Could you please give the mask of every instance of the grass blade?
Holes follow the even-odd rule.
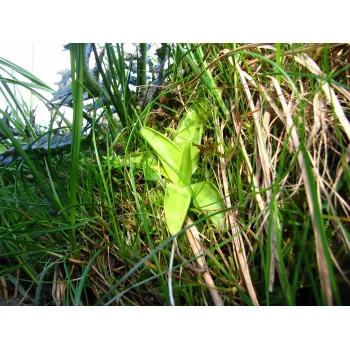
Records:
[[[76,217],[77,194],[78,182],[78,169],[80,156],[80,152],[83,118],[83,89],[82,82],[83,84],[84,56],[84,44],[70,44],[71,64],[72,89],[73,103],[73,112],[72,135],[71,168],[70,166],[70,221],[72,225],[75,223]],[[78,258],[75,233],[75,229],[70,230],[71,247],[74,255]]]

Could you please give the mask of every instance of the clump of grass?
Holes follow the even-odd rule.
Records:
[[[4,121],[0,121],[2,133],[21,153],[23,161],[0,167],[1,194],[0,269],[2,285],[14,285],[20,293],[28,295],[34,304],[76,305],[170,305],[168,279],[172,241],[176,236],[178,244],[172,268],[172,295],[176,305],[216,305],[214,293],[224,305],[349,305],[349,186],[349,66],[347,59],[349,45],[253,44],[181,44],[170,46],[173,63],[169,66],[167,80],[147,106],[141,107],[126,86],[128,71],[124,68],[122,46],[107,44],[108,72],[124,124],[123,130],[111,139],[106,138],[105,149],[101,151],[97,138],[97,131],[93,128],[90,149],[35,158],[21,148]],[[205,107],[202,111],[205,129],[203,142],[200,146],[200,163],[193,179],[206,179],[216,184],[224,198],[228,231],[217,231],[207,218],[192,209],[185,228],[171,238],[165,225],[163,207],[164,179],[151,180],[144,168],[121,162],[119,156],[126,160],[141,152],[151,151],[140,136],[139,129],[146,124],[165,134],[176,127],[186,109],[202,102]],[[2,110],[1,114],[12,121],[23,135],[25,126],[20,121],[29,115],[23,107],[21,117],[15,120]],[[199,257],[194,255],[189,242],[190,237],[198,248]],[[77,113],[82,113],[78,96],[74,106]],[[211,276],[213,283],[208,287],[205,272]],[[13,94],[12,106],[21,107]],[[113,129],[113,118],[106,110],[107,117]],[[44,85],[30,77],[38,89]],[[0,82],[5,86],[11,82],[7,79]],[[74,154],[75,166],[70,166]]]

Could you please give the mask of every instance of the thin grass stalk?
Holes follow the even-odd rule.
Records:
[[[37,184],[43,193],[51,202],[55,207],[59,207],[55,197],[47,185],[42,173],[32,161],[28,155],[23,149],[20,143],[15,137],[4,121],[0,118],[0,128],[7,138],[11,140],[13,146],[18,154],[22,157],[24,162],[30,169],[34,177],[37,182]],[[6,117],[7,114],[0,109],[0,113]]]
[[[279,184],[278,179],[276,182],[276,172],[272,164],[271,159],[267,152],[267,146],[263,140],[262,129],[259,114],[256,110],[260,110],[260,104],[254,105],[254,103],[244,75],[240,67],[236,67],[241,77],[245,92],[249,102],[250,108],[253,113],[258,146],[258,153],[260,157],[260,161],[264,175],[263,180],[263,184],[266,189],[273,185],[273,195],[271,190],[267,190],[267,203],[269,203],[269,209],[266,215],[268,216],[268,223],[265,222],[264,225],[267,237],[267,250],[266,254],[269,267],[267,275],[268,282],[268,291],[273,293],[273,288],[276,268],[279,275],[283,291],[289,305],[293,304],[292,292],[290,286],[284,266],[282,253],[280,248],[281,238],[277,243],[277,235],[281,233],[281,224],[278,215],[279,210],[277,204],[279,186],[274,186],[275,183]],[[267,115],[264,115],[265,120]],[[270,169],[272,168],[271,173],[270,175]]]
[[[276,45],[276,64],[280,65],[280,67],[282,62],[281,51],[281,45],[282,44],[278,43]],[[279,74],[277,77],[278,82],[280,83],[281,77]]]
[[[112,285],[108,291],[96,304],[96,305],[100,305],[107,299],[110,294],[114,293],[119,286],[125,281],[129,278],[139,269],[150,259],[169,244],[172,242],[175,237],[179,235],[185,231],[185,227],[184,229],[180,231],[177,235],[174,235],[169,238],[162,243],[156,248],[151,250],[151,252],[149,253],[143,258],[120,279],[113,285]],[[116,296],[106,304],[111,303],[115,300],[119,298],[119,296]],[[166,271],[158,275],[162,276],[168,272]],[[151,278],[151,279],[156,278],[159,276],[157,275]]]
[[[82,133],[83,115],[83,88],[82,84],[83,82],[84,60],[84,44],[70,44],[71,64],[72,89],[73,111],[72,136],[71,158],[70,177],[70,219],[71,225],[75,225],[76,215],[77,196],[78,180],[78,171],[80,150]],[[75,229],[71,229],[70,232],[71,247],[75,258],[78,258]]]
[[[124,53],[123,44],[116,44],[116,46],[118,57],[118,61],[113,50],[112,56],[118,75],[118,81],[120,85],[122,93],[124,97],[124,104],[129,114],[132,115],[132,107],[136,106],[137,100],[136,96],[130,89],[128,84],[131,72],[131,67],[132,63],[130,60],[130,65],[127,74],[126,73],[127,67],[124,58]],[[125,117],[127,118],[127,114]]]
[[[82,305],[81,297],[82,295],[83,290],[86,285],[86,281],[88,277],[88,274],[94,262],[98,257],[106,248],[107,247],[103,247],[97,251],[89,261],[85,268],[79,283],[76,291],[74,295],[74,300],[73,305],[76,306]]]
[[[37,272],[33,267],[31,263],[26,258],[27,254],[23,253],[22,248],[19,252],[19,248],[16,244],[12,243],[14,242],[4,241],[4,245],[5,251],[9,252],[11,252],[7,255],[15,257],[19,264],[18,267],[21,267],[33,281],[37,282]],[[7,269],[2,269],[1,271],[2,275],[6,270]],[[21,254],[25,256],[23,258]]]
[[[132,187],[135,200],[135,205],[136,203],[137,210],[141,217],[142,223],[144,227],[148,243],[151,251],[155,250],[154,249],[153,241],[152,240],[148,223],[145,211],[138,198],[138,194],[135,181],[134,172],[133,166],[130,166],[130,168],[129,179]],[[154,259],[158,272],[162,272],[162,268],[159,259],[158,255],[154,255]],[[167,290],[167,284],[163,275],[159,278],[164,292]],[[167,293],[165,293],[165,294],[167,298],[167,302],[170,302],[169,297]]]
[[[105,89],[107,90],[108,96],[110,100],[118,113],[119,109],[120,110],[116,99],[110,88],[110,84],[103,69],[100,59],[97,52],[96,45],[94,44],[92,44],[92,46],[95,58],[99,73],[100,73],[104,84]],[[109,107],[107,104],[107,108]],[[124,122],[125,124],[125,119]]]
[[[350,123],[348,119],[345,115],[343,108],[341,106],[339,101],[330,84],[321,82],[322,89],[324,92],[330,105],[334,108],[335,113],[347,136],[350,142]],[[297,62],[309,69],[312,73],[324,78],[328,80],[326,76],[312,59],[308,55],[304,54],[299,56],[301,57],[296,56],[295,59]]]
[[[34,42],[32,45],[32,52],[31,67],[32,75],[34,72]],[[30,97],[30,111],[34,110],[33,109],[33,95],[31,92]]]
[[[250,274],[249,270],[248,261],[246,255],[242,238],[238,231],[240,231],[236,220],[235,219],[235,215],[237,215],[238,210],[235,210],[228,213],[228,220],[230,224],[231,232],[233,239],[233,248],[235,251],[238,260],[236,265],[239,266],[242,272],[243,278],[252,302],[256,306],[260,305],[259,304],[254,288]],[[218,165],[223,185],[223,189],[226,206],[228,208],[232,207],[232,205],[228,185],[226,166],[225,160],[220,157],[220,162]],[[222,123],[221,130],[221,138],[224,128],[226,124]],[[223,147],[221,144],[219,147],[219,152],[223,152]]]
[[[322,246],[317,242],[317,249],[318,263],[321,279],[322,288],[328,304],[332,302],[329,273],[331,266],[329,265],[325,268],[325,260],[331,261],[326,256],[328,249],[327,245]],[[298,149],[300,144],[293,122],[291,118],[289,109],[286,104],[281,90],[277,80],[272,77],[269,77],[273,80],[287,118],[287,130],[288,134],[291,133],[291,140],[295,149]],[[309,204],[311,208],[319,207],[319,204],[314,201],[318,198],[311,195],[311,186],[309,181],[314,181],[314,178],[306,179],[305,176],[305,171],[302,172],[307,194]],[[321,242],[324,235],[324,228],[322,229],[323,225],[318,221],[314,214],[314,209],[312,209],[312,219],[316,241]],[[263,88],[261,87],[264,93],[272,107],[283,122],[284,119],[281,113]],[[305,159],[299,152],[298,159],[301,169],[305,169]],[[335,287],[335,282],[331,284]],[[286,80],[290,82],[290,78]],[[283,70],[281,70],[281,71],[283,75]],[[294,83],[292,87],[295,87]]]
[[[194,52],[190,44],[187,44],[189,51],[185,58],[186,61],[200,78],[202,82],[208,89],[210,93],[214,96],[218,103],[221,108],[225,118],[228,116],[229,112],[224,103],[218,91],[218,89],[214,79],[212,75],[208,69],[208,66],[204,60],[203,61],[204,56],[203,52],[201,48],[197,46]],[[196,57],[195,58],[194,53],[198,56],[203,68],[200,68],[198,65]],[[179,46],[185,54],[186,50]]]
[[[172,306],[176,306],[175,303],[173,295],[172,280],[173,264],[175,252],[175,245],[177,244],[176,237],[172,245],[170,260],[169,266],[168,281],[169,295],[170,305]]]
[[[298,154],[298,162],[302,171],[301,175],[303,179],[307,196],[316,243],[316,253],[317,263],[319,271],[324,300],[329,305],[333,305],[333,295],[332,286],[334,291],[337,302],[340,303],[336,286],[333,269],[323,221],[321,207],[321,202],[315,181],[309,153],[308,152],[303,138],[299,139],[295,125],[295,124],[299,126],[299,132],[302,127],[292,119],[290,105],[288,107],[277,80],[271,77],[277,92],[286,116],[286,124],[288,133],[291,133],[291,141],[295,150],[302,150]]]
[[[92,123],[92,141],[95,153],[97,165],[99,170],[99,176],[103,186],[100,190],[107,198],[108,206],[111,208],[115,208],[114,197],[109,186],[108,182],[105,177],[105,172],[99,156],[98,151],[96,139],[95,126],[96,110],[94,110],[94,115]],[[121,243],[120,238],[117,227],[114,227],[115,231],[113,236],[116,240],[119,246]],[[114,219],[113,222],[115,222]],[[110,170],[110,165],[109,168]]]
[[[123,100],[121,95],[118,89],[118,79],[119,77],[119,83],[123,88],[126,84],[125,83],[125,70],[123,66],[118,72],[118,61],[116,57],[115,53],[111,45],[107,43],[106,48],[107,56],[110,69],[112,76],[113,82],[112,86],[114,95],[116,99],[118,110],[117,108],[117,112],[123,126],[126,127],[127,125],[127,110],[125,105],[125,101]],[[115,68],[117,70],[119,76],[117,77]]]
[[[30,136],[36,139],[36,134],[23,109],[25,107],[17,99],[14,93],[13,93],[8,85],[8,82],[13,83],[17,85],[21,85],[29,90],[32,95],[34,90],[29,88],[24,84],[19,84],[21,83],[16,84],[16,82],[5,79],[0,75],[0,80],[10,98],[10,100],[1,88],[0,90],[5,98],[13,113],[17,120],[10,120],[14,125],[18,131],[20,131],[24,138],[24,139],[29,140]],[[25,128],[22,121],[19,117],[17,111],[19,112],[25,123],[26,128],[27,126],[27,133],[25,131]],[[16,109],[12,107],[14,103]],[[10,102],[12,100],[13,104]],[[28,132],[29,136],[27,135]]]
[[[176,238],[182,234],[193,226],[199,224],[204,221],[207,220],[208,216],[201,218],[194,222],[189,226],[185,227],[175,235],[171,235],[168,239],[164,240],[159,246],[153,249],[144,257],[130,270],[108,290],[108,291],[95,305],[101,305],[107,298],[111,294],[115,292],[117,288],[121,285],[127,280],[139,269],[149,260],[158,253],[162,251]],[[109,305],[120,298],[123,295],[132,289],[140,285],[142,285],[156,278],[162,277],[166,274],[168,274],[168,270],[162,271],[158,273],[158,274],[138,283],[133,285],[117,295],[107,302],[106,301],[105,305]],[[232,240],[231,236],[230,238],[221,243],[219,246],[223,246]],[[186,264],[186,262],[184,262],[174,267],[174,270]],[[189,260],[189,263],[197,259],[197,257]],[[210,215],[216,215],[214,213]]]
[[[196,55],[197,54],[204,69],[204,75],[201,74],[202,69],[198,67],[197,61],[194,56],[192,52],[191,52],[185,56],[185,59],[190,65],[196,74],[200,75],[200,77],[203,83],[208,89],[210,93],[214,96],[222,110],[224,115],[224,119],[226,119],[229,112],[226,106],[219,93],[214,79],[212,75],[208,69],[208,66],[204,60],[204,55],[202,49],[198,46],[195,51]],[[242,270],[243,276],[251,298],[254,304],[258,305],[257,299],[252,283],[247,262],[246,257],[243,257],[240,251],[240,248],[242,244],[236,236],[236,225],[232,216],[230,214],[232,233],[235,238],[234,241],[234,246],[237,251],[238,256],[240,261],[239,264]],[[229,198],[228,193],[225,193],[225,198]],[[224,162],[222,162],[222,167],[224,167]],[[227,203],[227,207],[230,207],[229,203]],[[188,45],[190,50],[192,46]]]
[[[281,255],[276,262],[276,256],[278,251],[278,247],[276,247],[276,234],[281,226],[279,222],[278,215],[272,215],[275,207],[272,199],[270,205],[273,209],[269,215],[269,225],[264,224],[269,246],[267,250],[267,262],[270,266],[267,275],[269,282],[269,286],[268,291],[273,292],[274,277],[275,265],[277,269],[286,298],[288,303],[292,303],[290,285],[287,278],[285,278],[286,274],[284,270],[284,265]],[[237,63],[236,67],[240,75],[241,80],[250,105],[251,110],[256,112],[253,113],[257,131],[258,131],[258,135],[261,134],[260,126],[258,122],[259,118],[259,114],[258,114],[250,93],[246,79],[254,86],[260,90],[266,95],[266,89],[256,83],[251,76],[241,70],[241,69]],[[270,162],[269,158],[265,153],[265,148],[262,141],[262,137],[258,136],[258,142],[259,150],[262,157],[262,163],[264,172],[265,186],[272,184],[271,180],[272,180],[268,170]],[[288,81],[292,86],[293,90],[298,94],[298,92],[294,84],[290,78],[282,68],[278,66],[273,62],[262,57],[266,61],[274,66],[276,70],[280,72]],[[258,203],[261,210],[263,211],[266,206],[259,199]],[[276,196],[276,192],[271,198],[271,191],[268,191],[267,196],[268,201]],[[258,181],[254,176],[254,182],[255,186],[258,186]],[[278,191],[278,187],[274,186],[274,192]],[[275,174],[273,174],[273,179],[275,183]],[[272,101],[272,99],[268,97],[268,101]],[[250,54],[254,56],[256,54]],[[231,57],[229,59],[231,62]]]
[[[203,278],[208,288],[215,306],[222,306],[224,305],[221,297],[216,288],[213,280],[211,276],[204,257],[203,254],[203,250],[201,247],[199,231],[193,221],[188,217],[186,223],[189,228],[186,231],[186,235],[189,241],[192,250],[194,254],[198,259],[196,260],[198,264],[200,269],[204,270],[203,274]],[[176,245],[176,242],[172,243]]]
[[[265,187],[269,188],[272,184],[271,175],[269,169],[270,160],[266,151],[266,147],[263,140],[260,114],[256,111],[260,109],[260,104],[254,105],[253,99],[243,72],[237,63],[236,67],[241,79],[244,91],[247,97],[250,108],[253,113],[255,128],[257,135],[258,152],[260,156],[260,160],[264,175]],[[269,291],[272,292],[273,288],[275,272],[276,257],[275,248],[275,244],[276,240],[275,235],[275,231],[280,225],[277,214],[274,216],[270,217],[270,225],[265,225],[265,229],[268,236],[267,262],[270,264],[270,268],[268,276],[269,282]],[[270,203],[271,207],[275,209],[274,201],[271,202],[272,197],[271,190],[267,190],[267,202]],[[271,216],[271,211],[266,215]],[[229,60],[233,64],[231,56]],[[261,209],[265,208],[264,204]]]
[[[0,69],[4,70],[5,69],[1,67],[3,66],[7,67],[12,71],[13,71],[22,75],[34,84],[37,88],[52,92],[53,90],[48,85],[31,73],[10,61],[0,57]]]
[[[120,87],[122,91],[123,94],[125,94],[125,90],[124,90],[127,86],[128,80],[128,76],[124,73],[127,68],[126,63],[124,59],[125,55],[124,50],[124,45],[122,44],[115,44],[116,52],[113,50],[113,46],[110,45],[112,44],[106,44],[106,51],[110,51],[111,57],[113,60],[114,65],[116,70],[118,83],[119,83],[118,87]],[[131,66],[129,68],[131,71]]]
[[[269,205],[269,217],[268,228],[267,235],[269,240],[273,234],[273,244],[270,244],[270,255],[274,254],[273,255],[276,260],[276,268],[279,278],[283,293],[287,302],[290,306],[295,304],[295,302],[290,284],[288,278],[288,274],[284,262],[284,258],[282,248],[282,231],[280,221],[278,216],[279,210],[277,201],[278,191],[278,187],[274,186],[275,189]],[[272,287],[269,282],[269,292],[273,292]],[[270,277],[273,272],[270,266]]]
[[[139,96],[145,92],[146,79],[146,75],[147,51],[147,44],[145,43],[140,43],[139,46],[140,51],[140,55],[137,62],[137,82],[138,88],[137,95]]]
[[[22,98],[22,104],[15,95],[15,89],[18,86],[22,86],[30,92],[31,100],[33,95],[35,96],[44,103],[48,103],[47,99],[40,94],[35,89],[43,90],[49,92],[53,91],[50,87],[35,76],[17,65],[5,59],[0,58],[0,69],[4,71],[4,72],[13,79],[4,78],[0,73],[0,83],[4,86],[6,93],[1,89],[0,90],[11,110],[18,120],[12,121],[19,132],[20,131],[23,135],[24,139],[28,139],[28,137],[24,131],[24,127],[17,127],[14,123],[18,123],[22,126],[23,122],[19,117],[17,112],[18,110],[25,123],[29,135],[35,139],[36,137],[36,133],[27,116],[32,109],[25,111],[27,107]],[[20,81],[13,72],[21,75],[30,81],[29,83]],[[13,93],[7,84],[10,84],[14,86]],[[10,68],[11,72],[8,72],[4,67]],[[14,104],[16,108],[13,107]]]
[[[338,293],[338,290],[334,274],[332,262],[323,221],[319,193],[317,190],[317,186],[315,181],[309,156],[304,143],[302,143],[301,146],[303,161],[298,156],[300,164],[304,164],[304,168],[303,175],[309,204],[311,211],[311,215],[316,242],[316,255],[319,272],[320,274],[321,286],[325,300],[328,305],[333,305],[333,290],[337,304],[340,305],[340,301]]]

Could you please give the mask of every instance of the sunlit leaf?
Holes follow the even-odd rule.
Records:
[[[183,226],[188,210],[191,200],[191,195],[187,188],[181,188],[173,184],[169,183],[167,186],[164,199],[164,209],[166,221],[167,226],[171,234],[175,234],[181,230]]]
[[[224,206],[221,195],[216,187],[212,183],[206,182],[200,182],[195,184],[191,185],[194,195],[193,202],[194,206],[204,213],[206,215],[222,210]],[[220,212],[210,217],[211,222],[217,227],[224,227],[224,212]]]
[[[190,110],[186,112],[184,116],[181,120],[179,124],[173,139],[174,143],[182,150],[184,149],[186,142],[190,141],[191,145],[191,154],[192,170],[192,174],[197,170],[198,166],[199,156],[198,158],[199,149],[192,144],[200,144],[201,142],[203,131],[203,125],[195,109],[191,108]]]
[[[182,152],[178,146],[167,137],[152,129],[144,126],[141,130],[141,135],[157,154],[158,155],[167,174],[169,179],[175,184],[179,185],[180,181],[179,174],[182,157]]]
[[[187,141],[183,150],[182,158],[180,168],[180,187],[185,187],[190,185],[191,183],[192,172],[191,157],[191,145],[190,141]]]

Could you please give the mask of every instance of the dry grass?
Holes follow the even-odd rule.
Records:
[[[270,251],[269,292],[273,292],[276,270],[283,285],[282,268],[276,250],[276,231],[281,231],[281,223],[277,210],[300,193],[306,192],[306,197],[303,210],[310,213],[316,245],[316,256],[322,291],[328,306],[334,303],[330,273],[332,267],[327,256],[331,258],[339,273],[350,287],[347,271],[343,271],[337,262],[329,245],[325,244],[324,214],[331,220],[329,224],[332,228],[332,239],[338,239],[344,244],[345,250],[349,253],[349,236],[345,229],[349,215],[348,199],[336,190],[337,184],[344,173],[344,165],[348,170],[349,153],[350,125],[345,113],[348,109],[350,101],[348,91],[338,88],[338,95],[329,84],[321,80],[317,85],[317,91],[311,91],[308,80],[298,79],[294,84],[283,76],[280,81],[269,75],[259,66],[255,67],[255,73],[243,71],[242,63],[236,63],[235,67],[239,75],[242,88],[250,111],[253,115],[250,125],[254,130],[256,159],[255,170],[242,137],[239,122],[234,111],[238,107],[231,102],[231,110],[234,127],[244,158],[244,164],[240,170],[249,174],[254,188],[259,190],[252,200],[257,203],[257,211],[252,215],[261,217],[262,228],[255,232],[254,237],[269,236]],[[251,287],[245,251],[241,248],[244,240],[235,240],[236,249],[235,262],[242,275],[254,304],[256,299]],[[319,77],[327,77],[306,53],[293,55],[294,60]],[[278,174],[278,167],[281,162],[282,145],[286,145],[291,158],[297,157],[297,162],[282,176]],[[221,174],[227,206],[232,206],[227,189],[226,166],[221,159]],[[239,231],[234,216],[238,214],[234,210],[229,216],[233,236]],[[271,133],[275,126],[278,131],[278,135]],[[312,173],[307,174],[308,161]],[[288,187],[288,197],[285,198],[286,187]],[[229,57],[230,64],[234,65],[233,60]],[[311,187],[314,180],[315,192]],[[272,221],[270,227],[268,223],[272,216]],[[327,208],[321,206],[327,202]],[[259,71],[266,73],[260,76]],[[335,135],[342,140],[336,140]],[[286,52],[287,59],[290,52]],[[273,54],[266,57],[272,58]],[[274,205],[270,206],[273,199]],[[223,151],[222,147],[218,150]]]

